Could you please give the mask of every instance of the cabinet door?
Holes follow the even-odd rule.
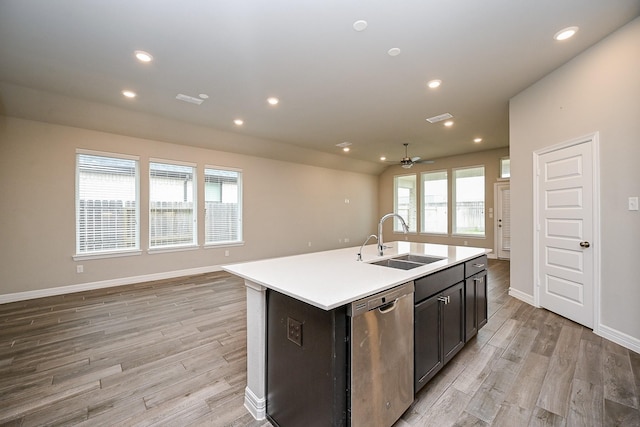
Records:
[[[464,282],[460,282],[444,291],[441,295],[447,300],[441,304],[442,314],[442,335],[444,359],[445,364],[465,345],[464,302]]]
[[[440,335],[441,324],[440,319],[440,303],[438,299],[440,295],[436,295],[423,301],[415,306],[414,333],[414,371],[415,379],[414,384],[415,394],[443,367],[442,350]]]
[[[465,295],[465,342],[467,342],[476,334],[478,329],[477,320],[477,306],[476,301],[477,295],[476,286],[476,282],[473,277],[465,279],[465,285],[464,289]]]
[[[476,296],[477,329],[478,330],[486,324],[488,319],[488,311],[487,290],[486,271],[474,275],[474,280]]]

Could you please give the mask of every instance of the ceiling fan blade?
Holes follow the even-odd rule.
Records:
[[[418,160],[420,161],[415,161],[415,163],[426,164],[432,164],[436,162],[433,160]]]
[[[416,162],[418,162],[421,158],[418,156],[414,157],[413,158],[412,156],[411,161]]]

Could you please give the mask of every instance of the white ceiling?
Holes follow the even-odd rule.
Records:
[[[508,99],[640,14],[640,0],[385,0],[209,0],[0,0],[0,81],[21,86],[220,130],[297,146],[333,155],[371,162],[381,168],[380,155],[399,161],[404,154],[403,143],[410,142],[409,155],[432,158],[508,146]],[[558,43],[551,38],[560,29],[573,25],[581,27],[575,38]],[[454,115],[455,124],[451,128],[429,123],[424,119],[447,112]],[[178,93],[194,96],[204,93],[210,96],[200,107],[175,100]],[[140,48],[151,53],[155,60],[148,65],[137,62],[132,53]],[[369,28],[359,33],[351,27],[356,20],[366,20]],[[435,91],[425,88],[429,79],[442,79],[442,86]],[[123,89],[132,89],[139,95],[131,101],[120,95]],[[342,153],[336,143],[351,142],[351,153]],[[266,103],[268,96],[277,96],[282,101],[274,108]],[[391,48],[401,48],[401,54],[392,58],[386,52]],[[235,117],[245,120],[242,128],[232,124]],[[6,100],[0,99],[0,105],[9,116]],[[473,144],[474,137],[483,137],[483,143]]]

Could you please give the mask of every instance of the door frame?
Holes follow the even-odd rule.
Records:
[[[498,222],[500,212],[499,207],[499,193],[502,188],[506,187],[510,187],[510,180],[500,180],[494,184],[494,245],[496,258],[501,259],[505,259],[499,257],[499,250],[501,242],[500,241],[498,227],[499,223]],[[509,256],[509,260],[512,258]]]
[[[591,248],[593,255],[593,332],[599,335],[601,307],[600,301],[601,289],[601,235],[600,212],[600,166],[599,143],[599,131],[584,136],[533,151],[533,213],[534,217],[533,226],[533,265],[534,287],[534,307],[540,307],[540,261],[539,257],[540,205],[539,195],[540,157],[545,154],[580,144],[589,144],[591,148],[593,174],[592,178],[593,194],[592,202],[593,224],[593,240]]]

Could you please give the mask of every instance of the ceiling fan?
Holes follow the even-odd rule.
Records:
[[[413,157],[409,158],[407,152],[409,143],[404,143],[405,151],[405,157],[401,159],[400,164],[403,168],[411,168],[415,163],[430,164],[435,162],[432,160],[423,160],[422,161],[420,157]]]

